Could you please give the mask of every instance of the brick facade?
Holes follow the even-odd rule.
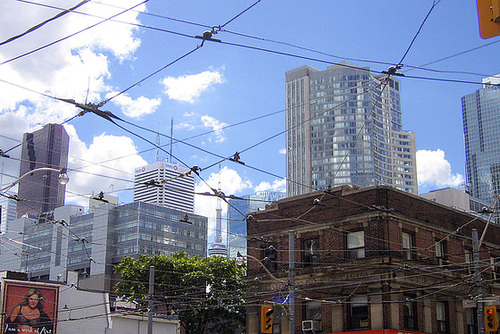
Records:
[[[260,260],[267,268],[272,269],[275,279],[269,275],[258,261],[248,259],[247,333],[258,333],[259,305],[278,301],[288,294],[288,286],[282,282],[288,280],[289,252],[289,231],[294,231],[296,280],[295,309],[295,333],[302,333],[301,323],[306,319],[306,306],[321,302],[321,333],[337,333],[356,330],[395,329],[406,330],[416,333],[467,333],[465,302],[474,294],[473,279],[465,254],[472,250],[472,229],[477,229],[480,237],[487,223],[471,215],[389,187],[382,186],[360,189],[343,186],[324,192],[316,192],[274,202],[266,210],[252,213],[247,217],[248,255]],[[480,252],[484,297],[490,297],[490,302],[500,304],[500,300],[494,300],[494,295],[500,295],[500,287],[491,270],[490,258],[500,258],[500,226],[490,223]],[[275,304],[275,333],[288,333],[288,305]],[[277,255],[275,262],[265,258],[270,246],[275,248]],[[443,258],[436,257],[436,245],[440,241],[445,249]],[[410,250],[403,249],[403,231],[412,245]],[[445,308],[444,321],[438,322],[438,311]],[[352,242],[348,251],[348,238]],[[364,242],[364,247],[359,247],[359,242]]]

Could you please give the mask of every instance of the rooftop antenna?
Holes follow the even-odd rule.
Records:
[[[172,152],[173,146],[173,116],[171,119],[170,140],[170,163],[173,163],[173,156]]]
[[[155,162],[158,162],[159,160],[159,154],[160,140],[159,127],[159,123],[158,121],[157,130],[156,143],[156,147]]]

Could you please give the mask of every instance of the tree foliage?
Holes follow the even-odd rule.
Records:
[[[121,273],[121,279],[114,288],[118,296],[140,304],[147,305],[149,286],[149,266],[155,266],[154,300],[156,309],[162,308],[172,310],[178,317],[187,334],[205,334],[210,326],[210,332],[233,334],[237,328],[243,328],[245,322],[244,299],[245,286],[241,279],[245,271],[232,260],[220,256],[212,257],[189,256],[184,252],[179,252],[171,256],[162,255],[148,256],[144,255],[136,259],[126,256],[114,271]]]

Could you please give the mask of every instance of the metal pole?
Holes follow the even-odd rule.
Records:
[[[289,231],[289,334],[295,334],[295,305],[294,301],[295,295],[295,254],[294,250],[295,236],[295,231]]]
[[[482,281],[480,264],[479,245],[479,241],[477,228],[472,230],[473,252],[473,258],[474,278],[474,282],[476,289],[476,298],[477,318],[479,334],[484,334],[485,330],[484,325],[485,325],[484,318],[483,309],[484,311],[484,305],[482,293]]]
[[[153,299],[154,293],[154,280],[155,268],[154,266],[150,266],[149,277],[149,285],[148,306],[148,334],[153,334],[153,313],[154,303]]]

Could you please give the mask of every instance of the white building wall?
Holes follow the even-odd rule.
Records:
[[[188,168],[163,161],[153,163],[149,165],[138,168],[135,171],[134,200],[143,202],[172,208],[193,213],[194,211],[194,177],[193,173],[180,177],[180,175],[190,172]],[[156,185],[147,185],[147,183],[153,181],[157,181]],[[165,182],[161,184],[158,182]]]
[[[148,320],[147,316],[141,316],[111,312],[109,295],[106,293],[90,292],[77,289],[78,283],[78,276],[76,272],[69,272],[67,279],[67,286],[62,286],[60,290],[59,310],[57,332],[59,334],[91,333],[114,334],[138,334],[147,333]],[[179,321],[154,318],[153,327],[153,333],[158,334],[179,334]]]

